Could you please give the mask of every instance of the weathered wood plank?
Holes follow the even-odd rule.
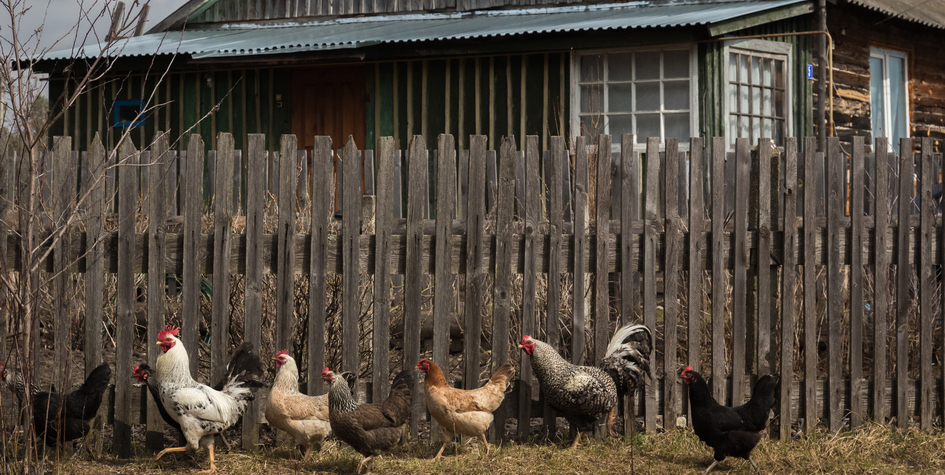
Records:
[[[265,213],[268,196],[266,188],[266,166],[268,159],[265,134],[248,134],[246,154],[246,206],[245,253],[246,273],[244,279],[244,341],[252,344],[256,350],[261,352],[262,331],[263,271],[262,259],[269,249],[264,247],[263,240],[265,229]],[[245,421],[242,440],[244,448],[254,446],[258,439],[258,429],[248,427],[257,421],[258,403],[254,402],[243,415]],[[267,355],[259,354],[263,361],[268,360]]]
[[[706,212],[704,195],[703,142],[702,137],[693,137],[690,142],[689,171],[689,237],[688,264],[689,272],[688,293],[688,329],[687,346],[688,365],[692,365],[696,371],[702,371],[701,364],[702,354],[701,350],[702,334],[703,291],[705,284],[703,262],[706,250],[705,229],[705,222]],[[685,407],[688,396],[685,386],[681,396]]]
[[[482,332],[482,298],[485,293],[485,269],[483,263],[484,247],[485,201],[486,136],[478,135],[470,137],[469,172],[469,189],[467,209],[467,229],[466,252],[467,259],[466,276],[466,293],[464,309],[465,314],[463,387],[468,390],[477,387],[480,379],[480,343]]]
[[[341,160],[342,180],[341,178],[342,212],[342,336],[341,363],[342,370],[360,374],[359,341],[360,306],[359,296],[360,292],[360,278],[359,273],[360,265],[359,242],[358,238],[361,231],[361,170],[360,157],[353,137],[349,137],[343,148]]]
[[[68,219],[72,214],[74,196],[75,172],[72,151],[71,137],[58,136],[53,138],[51,185],[57,192],[53,194],[51,222],[56,232],[53,237],[53,273],[50,284],[51,297],[59,304],[53,306],[54,336],[54,360],[55,368],[63,368],[61,379],[56,382],[62,386],[69,381],[71,365],[67,364],[69,360],[68,351],[71,347],[70,314],[73,300],[70,296],[70,280],[66,272],[70,264],[66,251],[69,247],[71,235],[68,229]]]
[[[862,407],[863,385],[863,337],[864,293],[863,284],[864,280],[863,253],[855,252],[851,254],[850,273],[850,374],[850,425],[855,428],[862,424],[864,413],[857,409]],[[851,162],[850,213],[851,222],[850,243],[852,249],[862,249],[864,245],[864,194],[865,190],[864,143],[864,136],[854,136]]]
[[[677,349],[679,345],[677,327],[679,308],[679,280],[680,254],[682,250],[681,221],[679,216],[678,193],[679,161],[678,138],[666,138],[664,167],[662,171],[664,188],[663,193],[666,226],[665,230],[664,275],[664,296],[663,363],[664,373],[673,374],[677,366]],[[663,406],[664,418],[663,430],[675,430],[675,423],[678,410],[677,378],[667,376],[664,380],[664,402]]]
[[[827,195],[826,206],[827,228],[827,326],[828,394],[826,400],[828,407],[828,428],[833,433],[840,429],[844,413],[841,401],[841,390],[840,383],[844,362],[840,352],[840,346],[843,335],[840,326],[842,306],[844,277],[840,264],[839,237],[839,225],[845,214],[841,191],[844,187],[843,172],[844,159],[839,148],[839,137],[829,137],[827,144]]]
[[[657,213],[659,204],[658,199],[659,137],[649,137],[647,140],[644,179],[646,186],[644,197],[643,276],[643,308],[644,324],[654,332],[657,328],[656,321],[656,249],[659,236],[659,225]],[[646,385],[644,395],[644,412],[645,430],[651,433],[656,431],[656,415],[658,410],[655,385]],[[656,351],[650,355],[650,365],[651,371],[657,372]]]
[[[619,326],[637,321],[638,287],[638,270],[634,262],[634,258],[639,240],[629,231],[633,224],[639,220],[638,208],[639,204],[638,188],[639,178],[639,156],[633,149],[635,134],[623,134],[621,138],[620,179],[620,230],[621,234],[619,247],[621,263],[620,299],[621,305]],[[633,394],[623,398],[622,407],[625,420],[634,422],[624,424],[624,437],[629,437],[635,434],[636,428],[635,414],[637,395]],[[586,187],[586,180],[581,182]]]
[[[904,393],[904,382],[908,379],[909,334],[910,292],[913,273],[913,264],[904,253],[900,253],[897,260],[896,300],[897,304],[896,327],[896,372],[897,386],[899,393]],[[904,138],[900,140],[898,216],[900,222],[913,213],[914,207],[913,202],[914,158],[911,138]],[[910,427],[912,420],[905,398],[897,398],[896,422],[899,427]],[[910,243],[911,232],[909,227],[899,226],[896,233],[898,245],[900,249],[908,247]]]
[[[453,135],[442,134],[438,137],[437,162],[435,243],[434,256],[451,256],[453,251],[452,226],[456,203],[456,155]],[[435,278],[433,336],[433,360],[447,369],[449,358],[450,330],[453,300],[455,293],[454,287],[455,277],[447,259],[437,258],[435,265]],[[431,434],[436,433],[437,421],[431,418]]]
[[[734,262],[732,297],[732,405],[740,405],[746,400],[742,382],[746,379],[747,333],[748,310],[746,304],[748,289],[747,272],[749,264],[749,251],[746,239],[748,225],[749,187],[751,144],[749,139],[736,139],[736,171],[735,182],[734,241],[732,253]]]
[[[540,219],[540,201],[541,191],[539,181],[539,157],[538,136],[528,135],[525,142],[525,199],[523,253],[524,262],[522,316],[521,327],[522,335],[534,335],[537,321],[536,310],[536,288],[539,263],[536,257],[537,253],[538,227]],[[532,395],[535,387],[530,359],[522,353],[520,363],[519,392],[518,405],[519,409],[518,426],[518,438],[522,440],[529,436]]]
[[[727,144],[724,138],[714,138],[712,146],[713,155],[711,164],[712,184],[712,211],[711,228],[712,250],[712,350],[712,387],[713,397],[719,401],[723,400],[724,391],[725,359],[725,287],[726,275],[724,267],[725,257],[724,222],[725,175],[724,170]]]
[[[888,237],[888,227],[890,219],[888,206],[889,198],[889,163],[885,153],[888,147],[887,138],[877,138],[875,144],[876,156],[874,161],[875,191],[874,223],[873,236],[877,244],[872,255],[874,263],[874,325],[873,344],[874,354],[873,377],[880,381],[885,381],[887,372],[887,349],[888,285],[890,260],[886,252]],[[885,423],[887,414],[881,385],[873,385],[873,420]]]
[[[404,290],[404,369],[412,369],[419,359],[420,351],[420,316],[422,301],[422,273],[420,266],[422,255],[422,233],[421,222],[424,217],[423,206],[426,199],[423,192],[426,188],[423,183],[428,180],[425,140],[422,136],[414,135],[409,145],[408,160],[408,192],[406,250],[407,257]],[[410,433],[414,438],[418,432],[418,423],[424,409],[419,398],[413,398]],[[415,391],[419,389],[419,384],[412,388]],[[466,354],[479,355],[478,351]]]
[[[544,154],[544,169],[546,173],[546,195],[548,199],[548,254],[553,255],[560,252],[562,242],[563,210],[561,187],[561,177],[563,172],[564,150],[564,142],[562,137],[551,137],[551,150],[546,150]],[[559,260],[549,261],[547,281],[548,289],[546,297],[547,306],[544,325],[546,332],[545,341],[557,351],[561,352],[560,337],[560,304],[561,266]],[[544,429],[550,433],[556,433],[556,413],[548,404],[544,404]],[[542,396],[543,404],[546,399]]]
[[[797,238],[796,215],[798,183],[797,176],[797,144],[795,138],[789,138],[785,145],[785,178],[783,226],[784,236],[782,257],[781,306],[781,339],[780,370],[782,381],[792,381],[794,372],[795,310],[794,304],[796,291],[797,257],[795,251]],[[790,440],[792,427],[787,421],[794,421],[794,413],[791,403],[793,384],[781,384],[778,413],[780,414],[780,427],[779,436],[781,440]]]
[[[586,345],[585,336],[587,328],[586,316],[587,312],[585,294],[587,276],[583,265],[588,253],[586,233],[587,229],[588,153],[585,136],[576,137],[574,167],[575,171],[573,213],[573,234],[574,258],[571,264],[571,270],[573,277],[572,310],[572,341],[571,356],[573,364],[583,365],[585,360],[585,349]]]
[[[920,348],[919,368],[920,390],[919,398],[920,420],[920,428],[925,431],[931,431],[934,405],[932,398],[932,388],[935,384],[932,375],[933,360],[932,355],[932,320],[934,312],[932,305],[934,277],[932,267],[933,202],[932,189],[937,180],[937,174],[932,165],[933,141],[931,137],[922,137],[921,142],[919,181],[920,197],[919,201],[920,211],[919,248],[918,258],[919,308],[920,323],[918,327]]]
[[[394,143],[392,137],[382,137],[377,140],[377,197],[375,212],[375,244],[379,258],[375,259],[373,320],[372,382],[372,401],[381,401],[389,395],[390,377],[390,322],[391,288],[390,261],[389,257],[391,236],[391,224],[393,220],[392,199],[394,176]],[[331,209],[327,207],[319,219],[324,230],[322,248],[327,247],[329,215],[324,213]],[[326,137],[323,141],[330,143],[330,137]],[[330,154],[330,145],[326,152]]]
[[[210,380],[214,382],[222,380],[225,372],[229,350],[230,296],[230,276],[228,269],[231,258],[233,241],[232,224],[234,212],[232,178],[235,166],[234,157],[234,139],[230,133],[219,133],[217,137],[217,145],[216,166],[214,170],[213,220],[213,267],[212,284],[213,292],[211,304],[211,341]]]
[[[612,250],[609,244],[611,203],[612,194],[611,189],[611,165],[612,161],[611,142],[611,136],[602,134],[598,136],[597,147],[596,193],[595,199],[596,257],[594,263],[594,310],[593,317],[594,341],[593,362],[597,363],[603,359],[611,335],[610,314],[610,281],[606,259]],[[598,423],[596,429],[598,436],[604,436],[607,430],[602,424]],[[566,156],[561,157],[566,160]]]
[[[515,179],[514,161],[516,156],[516,145],[513,137],[503,137],[498,158],[498,179],[495,221],[496,231],[494,295],[491,368],[493,372],[501,365],[509,361],[510,344],[509,339],[511,323],[510,318],[512,303],[512,255],[514,191]],[[490,431],[489,437],[495,440],[497,431],[504,435],[505,421],[508,415],[509,404],[505,403],[495,412],[495,419]]]
[[[152,143],[152,155],[151,172],[149,176],[149,188],[151,192],[148,210],[148,251],[147,308],[148,318],[146,347],[148,355],[148,363],[151,368],[156,367],[156,359],[160,350],[158,346],[151,343],[158,341],[158,335],[165,324],[166,300],[166,266],[165,262],[167,223],[167,188],[166,183],[170,176],[169,171],[168,139],[166,134],[158,131]],[[146,447],[151,450],[159,450],[163,448],[164,440],[164,422],[157,407],[158,401],[148,397],[147,410],[147,430],[145,438]]]
[[[189,353],[191,374],[198,374],[199,348],[199,323],[201,318],[200,293],[202,277],[198,269],[199,257],[206,250],[198,248],[201,241],[201,219],[204,205],[201,191],[203,183],[204,169],[204,142],[199,134],[192,134],[189,139],[184,176],[185,183],[183,212],[184,219],[183,228],[183,273],[181,277],[182,285],[182,323],[180,331],[182,343]]]
[[[810,432],[816,428],[818,421],[815,387],[815,383],[817,379],[817,360],[818,350],[816,337],[817,313],[817,288],[816,266],[808,259],[804,259],[803,279],[804,299],[804,340],[803,345],[805,362],[804,369],[804,393],[802,397],[804,408],[805,431]],[[809,137],[805,144],[804,179],[804,254],[805,258],[813,253],[815,236],[819,235],[819,231],[814,225],[814,219],[817,212],[816,204],[817,196],[817,188],[815,184],[815,177],[820,175],[816,170],[816,138]]]
[[[121,143],[118,156],[122,163],[119,168],[118,251],[118,270],[116,292],[116,362],[132,362],[133,352],[135,317],[135,283],[133,259],[135,252],[135,230],[137,199],[137,175],[135,166],[137,153],[129,139]],[[131,429],[134,422],[134,416],[131,412],[131,403],[133,388],[131,378],[116,375],[114,431],[113,429],[113,451],[119,458],[129,458],[132,453]]]
[[[295,324],[294,295],[294,280],[295,271],[293,263],[295,258],[295,247],[292,239],[295,233],[295,201],[297,138],[293,135],[283,135],[280,140],[280,152],[278,158],[278,195],[277,238],[275,263],[276,281],[276,327],[275,344],[277,351],[286,350],[293,355],[297,354],[293,345]],[[342,368],[343,372],[354,368]]]
[[[773,310],[771,296],[772,290],[771,281],[777,277],[772,275],[771,253],[772,249],[771,193],[772,181],[777,185],[779,177],[772,175],[772,160],[777,160],[780,156],[776,153],[774,142],[766,138],[760,138],[758,144],[758,161],[757,220],[755,224],[757,228],[758,242],[755,250],[756,260],[755,272],[757,280],[757,308],[755,312],[757,323],[756,358],[754,372],[758,375],[770,374],[774,356],[771,352],[771,311]]]
[[[106,177],[105,179],[107,159],[100,137],[97,133],[91,143],[88,156],[91,185],[89,190],[88,217],[86,224],[87,255],[86,260],[86,289],[99,289],[86,291],[85,370],[87,374],[102,362],[102,338],[104,295],[104,274],[105,264],[103,235],[104,227]],[[149,345],[149,362],[154,360],[158,349],[156,345]],[[153,341],[157,341],[155,334]]]

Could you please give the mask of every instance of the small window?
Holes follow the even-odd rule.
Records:
[[[791,133],[791,108],[789,104],[791,96],[790,66],[791,45],[787,43],[768,41],[754,40],[732,44],[727,50],[728,66],[725,72],[727,100],[725,105],[728,129],[727,134],[730,144],[734,145],[734,138],[748,138],[753,145],[760,138],[770,138],[779,146],[783,146],[785,140]]]
[[[904,53],[875,48],[871,48],[870,65],[870,91],[871,121],[873,137],[887,137],[890,148],[898,154],[900,138],[909,137],[909,127],[907,57]]]
[[[678,138],[682,149],[687,150],[689,139],[697,129],[696,95],[692,88],[698,83],[692,46],[674,46],[655,49],[635,50],[612,50],[574,54],[572,66],[572,77],[577,78],[572,99],[573,125],[575,132],[585,136],[613,135],[615,147],[619,144],[619,135],[626,133],[636,133],[637,148],[644,148],[647,137]]]
[[[114,102],[114,127],[138,127],[145,125],[145,118],[143,112],[143,101],[135,100],[123,100]]]

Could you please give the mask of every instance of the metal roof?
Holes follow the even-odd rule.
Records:
[[[885,14],[891,17],[921,24],[932,27],[945,29],[945,1],[941,0],[848,0],[849,3],[865,7]]]
[[[210,30],[174,31],[150,34],[119,40],[105,51],[107,56],[116,57],[187,54],[195,58],[214,58],[294,53],[327,50],[351,49],[382,44],[424,42],[546,33],[707,25],[775,9],[809,2],[809,0],[748,0],[725,3],[687,2],[653,3],[646,1],[608,5],[588,5],[565,7],[461,13],[360,17],[299,24],[233,24]],[[42,59],[49,60],[99,56],[105,43],[47,53]]]

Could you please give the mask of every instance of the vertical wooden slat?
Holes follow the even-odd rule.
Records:
[[[678,139],[669,137],[666,141],[664,166],[662,170],[664,187],[663,193],[665,218],[664,275],[664,329],[663,333],[664,353],[663,366],[664,370],[663,393],[664,430],[674,430],[677,413],[677,380],[676,376],[678,339],[677,332],[678,304],[678,282],[682,241],[681,230],[682,226],[678,210],[678,176],[679,162]]]
[[[734,229],[734,240],[732,253],[734,268],[733,272],[732,305],[732,405],[741,405],[744,401],[744,384],[746,373],[747,312],[746,303],[748,288],[747,276],[748,262],[748,249],[747,234],[748,226],[750,151],[751,144],[749,139],[738,138],[736,142],[736,159]]]
[[[515,183],[514,162],[516,154],[514,137],[503,137],[499,154],[497,198],[495,220],[496,225],[495,274],[494,285],[495,285],[492,340],[492,371],[509,360],[509,351],[510,317],[512,301],[512,269],[513,263],[512,242],[513,236],[512,227]],[[508,405],[504,404],[496,411],[494,423],[489,437],[495,438],[496,429],[504,433]]]
[[[621,139],[620,172],[620,250],[620,310],[618,328],[636,319],[636,302],[633,283],[635,272],[632,222],[636,215],[637,206],[635,186],[638,180],[635,155],[633,148],[635,138],[634,134],[622,134]],[[624,436],[629,437],[635,433],[635,395],[628,395],[622,402],[624,418]],[[576,191],[586,191],[586,179],[577,182],[585,188],[575,187]],[[575,222],[584,217],[578,215],[578,209],[575,207]],[[578,137],[578,143],[583,144],[583,137]],[[579,278],[575,273],[575,284]],[[579,194],[575,193],[575,199],[579,198]],[[584,158],[585,162],[587,156],[585,151]],[[585,212],[582,207],[581,215]],[[577,292],[577,284],[574,291]]]
[[[165,325],[166,297],[166,265],[165,261],[167,225],[167,182],[169,175],[168,137],[165,133],[158,131],[152,145],[152,159],[149,188],[151,192],[148,213],[148,257],[147,303],[148,317],[147,342],[148,363],[152,368],[156,367],[156,359],[160,350],[154,342],[158,341],[158,334]],[[147,397],[147,429],[145,441],[147,448],[151,450],[161,450],[164,442],[164,424],[157,406],[159,402]]]
[[[393,219],[392,209],[394,141],[392,137],[382,137],[377,139],[377,197],[375,215],[375,243],[376,249],[373,318],[373,336],[372,391],[373,401],[380,401],[385,399],[389,392],[389,369],[391,287],[390,260],[391,235]],[[327,233],[328,215],[323,215],[325,229],[324,238],[327,246]],[[330,144],[330,136],[322,139]],[[326,202],[325,212],[329,209]]]
[[[757,285],[756,289],[757,295],[757,340],[755,370],[758,376],[770,373],[772,359],[771,346],[771,264],[772,225],[771,218],[771,185],[772,175],[771,162],[775,152],[775,145],[773,141],[764,137],[758,141],[758,179],[757,234],[756,265]]]
[[[181,307],[182,323],[180,331],[182,343],[189,353],[191,374],[197,374],[199,357],[199,324],[201,317],[200,302],[201,276],[199,267],[202,256],[200,251],[201,233],[201,218],[204,203],[201,191],[203,180],[204,158],[204,144],[200,134],[192,134],[189,140],[185,174],[183,242],[182,309]]]
[[[644,255],[643,264],[643,308],[644,324],[655,332],[656,322],[656,251],[659,232],[657,218],[658,201],[659,138],[650,136],[647,140],[644,182],[646,187],[644,195],[644,234],[643,251]],[[655,433],[657,408],[656,384],[648,384],[645,388],[645,431]],[[650,367],[652,372],[656,373],[656,351],[650,355]]]
[[[7,216],[14,207],[14,188],[15,167],[14,163],[15,153],[0,154],[0,216]],[[8,259],[8,251],[10,247],[8,242],[11,230],[6,219],[2,219],[0,223],[0,266],[1,278],[9,278],[9,271],[12,267]],[[10,311],[7,305],[0,305],[0,357],[7,358],[7,346],[6,342],[8,325],[12,324]],[[11,298],[6,288],[0,286],[0,300],[6,302]],[[86,360],[86,369],[90,365]],[[86,329],[86,337],[88,337],[88,329]]]
[[[872,398],[873,402],[873,420],[882,423],[886,421],[885,393],[887,377],[887,345],[888,277],[890,258],[887,252],[890,214],[889,205],[889,161],[886,154],[888,144],[886,138],[877,138],[875,142],[874,177],[875,195],[873,239],[875,243],[873,259],[874,263],[874,288],[873,309],[874,327],[873,342],[874,354],[873,377],[874,381]]]
[[[53,275],[51,279],[51,292],[53,301],[58,303],[53,306],[54,334],[54,367],[62,369],[55,377],[56,383],[62,385],[68,384],[70,375],[69,352],[71,345],[70,312],[71,312],[70,279],[67,273],[69,265],[68,251],[71,236],[67,228],[68,218],[71,214],[74,198],[75,171],[71,148],[71,137],[53,137],[52,170],[51,168],[53,193],[52,212],[52,224],[57,231],[61,231],[60,237],[53,242]]]
[[[844,218],[844,205],[840,195],[843,188],[843,157],[839,148],[839,137],[829,137],[827,144],[827,204],[826,208],[827,228],[826,256],[827,260],[827,310],[828,348],[827,354],[828,362],[828,391],[825,399],[828,409],[828,427],[832,433],[840,429],[843,415],[841,383],[843,364],[840,348],[842,336],[840,326],[841,316],[842,290],[844,277],[841,271],[840,252],[840,225]]]
[[[464,367],[463,388],[470,389],[477,387],[480,375],[480,342],[482,331],[482,312],[481,305],[485,290],[485,270],[483,266],[483,240],[485,213],[485,166],[487,137],[480,135],[470,137],[469,178],[469,189],[467,210],[466,273],[466,298],[464,308],[466,325],[464,335]]]
[[[932,268],[933,201],[932,190],[937,178],[937,171],[932,166],[932,137],[923,137],[921,141],[920,168],[920,186],[921,194],[919,202],[920,207],[919,260],[919,314],[920,318],[919,329],[920,356],[919,363],[920,379],[918,387],[921,392],[917,395],[920,411],[920,428],[925,431],[931,431],[934,402],[932,400],[932,388],[937,385],[932,376],[932,320],[933,316],[932,297],[934,278]]]
[[[585,264],[587,257],[587,215],[588,159],[586,140],[585,136],[577,136],[575,148],[576,154],[574,164],[575,175],[574,186],[573,217],[574,259],[572,263],[573,282],[572,303],[573,310],[572,315],[572,363],[578,365],[584,365],[586,321],[585,290],[586,280]]]
[[[261,354],[262,301],[263,287],[263,256],[267,251],[264,247],[263,241],[265,230],[265,213],[268,196],[266,188],[266,166],[268,159],[265,134],[247,134],[246,171],[246,210],[245,251],[246,274],[244,278],[244,341],[252,344],[259,352],[262,360],[267,362],[270,355]],[[258,403],[254,402],[244,413],[243,436],[243,448],[252,447],[258,439],[257,417]]]
[[[435,260],[435,274],[433,350],[433,360],[447,368],[449,344],[449,329],[451,321],[455,279],[451,267],[453,246],[452,241],[452,226],[455,208],[456,154],[453,135],[441,134],[438,138],[436,199],[435,247],[434,255],[439,257]],[[431,420],[431,424],[435,424],[435,420]]]
[[[210,368],[211,380],[215,382],[222,380],[227,364],[230,307],[230,260],[232,253],[232,223],[234,210],[233,201],[232,178],[234,171],[234,139],[230,133],[219,133],[217,137],[217,161],[214,173],[214,198],[213,259],[211,340],[211,364]]]
[[[557,136],[551,139],[551,149],[545,152],[546,192],[548,199],[548,248],[545,253],[548,257],[547,292],[547,308],[545,316],[546,342],[553,347],[556,351],[560,351],[560,297],[561,269],[559,255],[562,243],[563,211],[561,178],[563,172],[564,152],[565,154],[563,137]],[[544,404],[544,428],[550,433],[556,433],[556,413],[548,404]],[[541,401],[545,402],[544,394]]]
[[[784,234],[782,258],[781,315],[781,343],[780,366],[781,382],[779,402],[780,426],[780,440],[789,440],[794,419],[791,402],[791,391],[794,379],[794,369],[795,313],[794,309],[797,259],[796,251],[797,235],[796,219],[797,193],[797,147],[796,138],[790,137],[785,143],[785,178],[783,228]]]
[[[408,191],[405,282],[404,289],[404,369],[411,369],[419,359],[420,351],[420,316],[422,300],[422,249],[423,233],[422,228],[424,196],[423,192],[426,188],[422,183],[428,179],[425,140],[422,136],[414,135],[409,145],[408,170]],[[422,414],[423,409],[419,398],[414,398],[410,426],[411,435],[416,436],[418,429],[418,419]],[[466,353],[478,355],[478,351],[473,353]]]
[[[135,293],[134,259],[135,253],[135,220],[137,201],[137,190],[136,167],[122,164],[119,168],[118,251],[118,266],[116,294],[116,362],[129,362],[133,359]],[[131,427],[137,420],[132,410],[133,388],[131,378],[116,373],[115,415],[114,420],[113,441],[114,453],[121,458],[129,458],[132,453]],[[134,163],[136,151],[130,141],[126,138],[121,144],[119,150],[119,159],[126,163]]]
[[[865,277],[863,271],[863,251],[865,247],[864,236],[865,232],[864,221],[864,136],[854,136],[851,164],[850,214],[851,218],[850,243],[851,248],[850,277],[850,364],[850,408],[851,414],[850,423],[852,428],[861,425],[864,419],[862,410],[864,385],[863,374],[863,336],[864,296],[863,281]]]
[[[816,138],[808,137],[805,144],[804,182],[804,249],[803,253],[804,271],[803,281],[804,297],[804,337],[803,350],[805,362],[804,373],[803,398],[805,429],[808,433],[814,429],[818,423],[816,392],[818,350],[817,343],[817,285],[816,264],[814,260],[816,241],[820,229],[816,228],[817,196],[816,177],[822,174],[816,171]]]
[[[360,304],[359,300],[360,268],[359,264],[361,208],[361,166],[357,146],[354,141],[353,137],[349,136],[342,153],[342,218],[342,346],[341,363],[342,371],[349,371],[360,376],[359,343]]]
[[[897,408],[896,412],[897,426],[906,427],[911,425],[912,413],[909,414],[907,393],[908,389],[909,323],[911,282],[913,270],[909,252],[911,230],[910,219],[913,213],[914,159],[912,148],[912,139],[902,138],[900,142],[898,215],[897,240],[898,246],[896,296],[897,307],[896,322],[896,399]]]
[[[525,168],[525,197],[523,257],[524,266],[523,275],[523,296],[521,329],[522,335],[535,335],[536,323],[536,294],[537,274],[540,270],[536,254],[538,236],[538,223],[540,219],[540,210],[539,157],[538,136],[531,135],[526,137],[525,146],[526,163]],[[518,436],[520,440],[526,438],[529,434],[532,396],[534,385],[530,358],[520,353]]]
[[[711,164],[712,186],[712,216],[711,220],[712,250],[712,341],[712,387],[713,397],[718,401],[724,400],[725,360],[725,284],[726,286],[724,227],[725,216],[724,212],[725,182],[724,168],[727,144],[724,138],[714,138],[712,146],[713,155]]]
[[[701,366],[702,300],[705,281],[703,277],[703,260],[706,251],[705,230],[705,215],[706,211],[704,202],[703,139],[699,137],[693,137],[690,142],[689,177],[689,251],[688,256],[689,264],[688,307],[688,363],[697,371],[702,371]],[[683,402],[687,400],[687,394],[684,389],[682,397]]]
[[[608,261],[610,249],[611,177],[612,154],[611,149],[612,139],[610,135],[599,135],[597,146],[596,195],[595,197],[596,205],[596,258],[594,264],[594,320],[593,324],[594,332],[594,349],[592,361],[598,362],[604,357],[610,334],[610,303]],[[596,427],[597,436],[605,435],[605,430],[599,423]]]
[[[297,138],[293,135],[282,135],[280,142],[278,181],[278,221],[275,263],[276,283],[276,328],[275,343],[276,351],[286,350],[292,355],[296,354],[293,344],[295,323],[294,296],[294,267],[295,201]],[[352,370],[343,366],[342,371]],[[347,311],[347,307],[343,306],[343,312]],[[358,211],[355,219],[360,216]],[[342,327],[347,331],[347,325]],[[345,291],[344,296],[349,295]]]
[[[89,192],[88,217],[86,228],[87,253],[86,258],[86,288],[98,290],[86,290],[86,299],[85,356],[85,369],[86,375],[102,362],[102,339],[104,296],[104,277],[105,261],[103,233],[104,229],[105,196],[106,182],[106,154],[99,134],[96,134],[91,144],[88,156],[92,187]],[[156,358],[157,345],[149,345],[149,362]],[[157,341],[156,334],[153,339],[147,342]]]

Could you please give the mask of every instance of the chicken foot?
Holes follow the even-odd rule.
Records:
[[[486,438],[485,434],[484,432],[481,436],[485,445],[486,449],[486,456],[488,456],[490,452],[491,447]]]
[[[212,473],[216,471],[216,467],[214,462],[214,447],[215,446],[211,445],[208,447],[210,462],[210,468],[207,470],[201,471],[197,473]]]
[[[368,462],[374,459],[375,455],[371,455],[362,459],[358,466],[357,473],[360,474],[362,469],[362,468],[366,467]],[[366,473],[371,473],[371,470],[368,466],[368,472]]]

